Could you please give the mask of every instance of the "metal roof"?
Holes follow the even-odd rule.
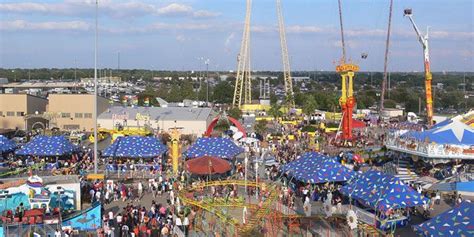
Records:
[[[113,115],[122,117],[125,115],[131,120],[136,118],[138,114],[145,116],[150,116],[150,120],[167,121],[172,121],[176,120],[187,121],[206,121],[212,113],[212,108],[200,108],[178,107],[133,107],[113,106],[106,111],[99,115],[98,119],[112,119]]]

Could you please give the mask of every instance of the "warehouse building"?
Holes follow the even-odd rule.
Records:
[[[155,130],[166,132],[175,127],[181,128],[181,133],[200,136],[204,133],[214,117],[217,115],[211,108],[195,108],[173,107],[161,108],[163,107],[129,107],[115,106],[110,108],[98,116],[98,122],[101,128],[110,129],[114,129],[121,126],[124,127],[142,127],[147,126]]]

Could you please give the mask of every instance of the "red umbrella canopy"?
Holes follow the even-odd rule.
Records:
[[[231,170],[231,167],[228,161],[225,160],[217,157],[203,156],[204,157],[194,158],[187,161],[186,162],[186,169],[190,172],[194,174],[202,175],[217,174],[221,174]]]

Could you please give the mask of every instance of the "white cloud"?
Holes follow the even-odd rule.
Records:
[[[221,13],[215,12],[204,10],[200,10],[193,12],[193,17],[196,18],[211,18],[216,17],[221,15]]]
[[[192,14],[193,10],[194,9],[190,6],[182,4],[174,3],[173,3],[159,9],[158,8],[156,12],[160,15],[173,15],[188,14]]]
[[[207,18],[219,16],[220,13],[203,10],[195,10],[192,6],[179,3],[173,3],[163,6],[145,3],[134,0],[122,2],[114,2],[111,0],[99,0],[99,14],[102,14],[118,18],[127,17],[138,17],[150,15],[169,16],[177,16],[197,18]],[[78,16],[89,15],[93,17],[95,5],[95,0],[65,0],[64,2],[52,3],[36,3],[32,2],[16,3],[0,3],[0,12],[14,13],[19,14],[34,14],[32,13],[57,15]]]
[[[176,38],[177,41],[181,43],[185,42],[187,40],[185,36],[181,35],[177,35]]]
[[[325,31],[324,29],[319,27],[313,26],[308,26],[294,25],[286,28],[286,32],[289,33],[320,33]]]
[[[54,22],[50,21],[46,22],[30,22],[23,20],[16,20],[12,21],[0,21],[0,30],[12,31],[27,30],[31,30],[38,31],[36,30],[69,31],[86,31],[90,29],[90,25],[88,23],[81,21],[76,21]]]
[[[151,33],[161,31],[187,31],[204,30],[208,30],[212,28],[212,26],[207,24],[184,23],[171,24],[159,22],[142,27],[114,28],[106,28],[102,30],[111,33],[121,34],[132,33]]]

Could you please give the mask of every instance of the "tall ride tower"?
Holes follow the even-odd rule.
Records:
[[[346,63],[346,53],[343,28],[341,0],[338,0],[339,11],[340,25],[341,36],[342,50],[343,54],[339,65],[336,66],[336,70],[341,76],[342,81],[341,92],[341,96],[339,100],[340,105],[342,110],[342,137],[341,137],[343,141],[348,141],[353,139],[352,132],[353,128],[352,121],[352,115],[355,102],[356,104],[355,98],[353,92],[353,82],[354,72],[359,71],[359,66],[351,63]]]
[[[235,85],[233,101],[233,107],[241,108],[242,104],[250,104],[252,99],[251,92],[251,80],[250,57],[250,22],[251,16],[252,0],[246,0],[246,14],[242,40],[240,52],[237,59],[238,63],[237,70],[237,75]],[[242,96],[243,95],[244,99],[242,102]]]
[[[284,21],[281,4],[281,0],[276,0],[277,13],[278,17],[279,28],[280,38],[281,50],[283,67],[284,81],[285,85],[286,105],[290,109],[295,107],[293,87],[289,60],[286,36]]]

